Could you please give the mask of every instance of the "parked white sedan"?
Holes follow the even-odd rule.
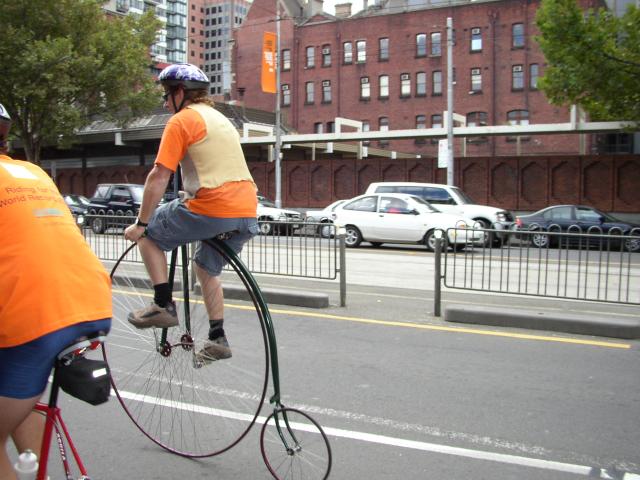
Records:
[[[484,231],[474,229],[474,221],[459,215],[443,213],[421,198],[413,195],[412,194],[367,194],[356,197],[337,207],[332,215],[334,223],[346,228],[345,244],[349,247],[358,247],[364,240],[376,246],[386,243],[399,243],[424,244],[428,250],[433,251],[435,247],[436,231],[443,231],[444,246],[459,250],[472,243],[481,244],[484,240]]]

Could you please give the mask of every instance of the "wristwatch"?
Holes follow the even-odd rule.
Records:
[[[147,227],[148,225],[148,223],[146,223],[142,222],[139,218],[137,218],[136,225],[142,227]]]

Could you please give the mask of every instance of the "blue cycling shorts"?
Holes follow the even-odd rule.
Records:
[[[42,394],[45,390],[48,378],[57,356],[64,348],[70,345],[80,338],[101,331],[106,334],[111,328],[111,319],[103,319],[75,324],[53,332],[21,345],[5,348],[0,348],[0,396],[21,399],[31,398]]]

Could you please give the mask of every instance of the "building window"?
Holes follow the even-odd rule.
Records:
[[[477,112],[471,112],[467,115],[466,126],[470,127],[487,126],[488,113],[479,111]],[[485,136],[479,136],[477,137],[468,137],[467,142],[472,144],[475,143],[483,143],[488,141],[488,138]]]
[[[319,134],[323,133],[323,129],[324,125],[323,122],[318,122],[314,123],[314,133]]]
[[[365,120],[363,120],[362,123],[362,131],[365,132],[369,132],[370,130],[370,125],[369,121]],[[362,142],[364,146],[368,146],[370,143],[370,141],[366,140],[365,140]]]
[[[306,96],[305,97],[305,103],[308,104],[313,104],[314,102],[314,82],[306,82],[305,87]]]
[[[313,68],[315,65],[315,47],[311,46],[307,46],[309,47],[306,47],[306,67],[309,68]]]
[[[350,42],[344,42],[343,45],[343,63],[345,64],[349,64],[353,63],[353,50],[352,43]]]
[[[529,85],[530,89],[535,90],[537,90],[538,86],[538,81],[539,73],[538,64],[530,64],[529,69]]]
[[[327,67],[331,66],[331,50],[330,45],[324,45],[322,48],[322,65],[323,67]]]
[[[442,72],[440,71],[433,71],[432,74],[432,95],[442,95]]]
[[[473,52],[478,52],[482,50],[482,39],[481,28],[477,27],[471,29],[471,41],[470,50]]]
[[[332,99],[331,92],[331,83],[329,80],[326,80],[322,81],[322,103],[331,103]]]
[[[473,68],[470,70],[471,78],[471,93],[478,93],[482,91],[482,77],[480,68]]]
[[[427,52],[427,47],[426,34],[422,33],[416,35],[416,57],[421,57],[426,56]]]
[[[329,122],[327,122],[327,133],[334,133],[335,129],[335,122],[331,121]]]
[[[389,76],[387,75],[382,75],[380,76],[379,77],[379,98],[388,98],[389,96]]]
[[[289,86],[288,84],[284,84],[281,86],[282,106],[289,106],[291,102],[290,91]]]
[[[416,118],[416,124],[415,128],[418,129],[425,129],[426,127],[426,116],[424,115],[417,115]],[[416,144],[423,144],[425,143],[425,139],[423,138],[416,138],[415,141]]]
[[[426,73],[424,72],[417,72],[416,75],[416,96],[426,96],[426,91],[427,87],[426,82]]]
[[[400,75],[400,96],[403,97],[409,97],[411,94],[411,85],[410,74],[406,73],[404,73]]]
[[[286,49],[282,50],[282,69],[283,71],[287,71],[291,69],[291,52],[289,49]]]
[[[440,32],[433,32],[435,33],[431,33],[431,55],[434,56],[441,56],[442,51],[441,34]]]
[[[512,68],[512,90],[522,90],[524,87],[524,74],[522,65],[514,65]]]
[[[512,25],[512,48],[523,48],[525,44],[524,29],[524,25],[521,23],[517,23]]]
[[[380,38],[379,41],[379,60],[381,61],[385,61],[389,59],[389,39],[387,38]]]
[[[442,128],[443,126],[442,115],[440,114],[433,114],[435,115],[431,115],[431,128],[435,129],[438,128]],[[438,143],[438,139],[434,138],[431,138],[430,141],[431,144],[436,144]]]
[[[360,99],[363,100],[369,100],[371,95],[369,77],[361,77],[360,80]]]
[[[389,130],[389,122],[388,117],[380,117],[379,120],[379,131],[383,131],[385,132]],[[380,146],[381,145],[388,145],[389,141],[387,139],[383,139],[379,141]]]
[[[356,42],[356,56],[357,54],[356,60],[358,63],[362,63],[366,62],[366,41],[362,40]]]
[[[510,125],[529,125],[529,114],[528,110],[512,110],[507,113],[507,123]],[[514,142],[518,140],[518,136],[508,136],[506,139],[507,142]],[[528,141],[530,137],[519,136],[521,141]]]

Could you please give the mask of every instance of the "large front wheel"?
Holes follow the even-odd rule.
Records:
[[[268,469],[276,480],[295,480],[299,479],[314,480],[323,480],[328,478],[331,470],[332,462],[332,455],[330,445],[327,437],[319,424],[307,414],[299,410],[284,407],[276,409],[267,419],[263,425],[260,437],[260,445],[263,458]]]
[[[268,381],[269,361],[265,327],[257,300],[244,305],[226,305],[224,329],[232,350],[232,357],[204,365],[195,357],[208,336],[209,321],[202,294],[198,291],[176,287],[173,294],[178,309],[179,325],[166,329],[159,328],[137,329],[127,321],[128,313],[144,307],[153,301],[153,290],[146,278],[144,267],[129,250],[121,258],[111,272],[113,287],[113,312],[112,329],[103,351],[111,369],[113,389],[127,414],[139,429],[155,443],[176,454],[188,457],[205,457],[222,453],[236,444],[245,436],[257,418],[264,402]],[[176,279],[181,278],[181,268],[176,268]]]

